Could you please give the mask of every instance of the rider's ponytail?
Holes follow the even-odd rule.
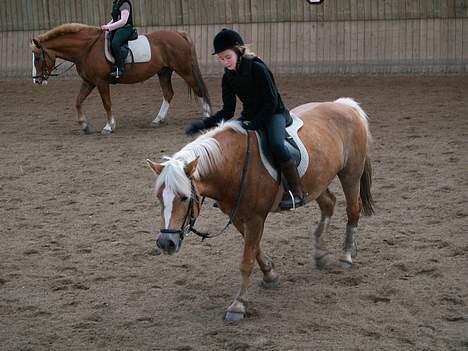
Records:
[[[245,45],[238,45],[234,48],[237,53],[241,56],[248,56],[255,57],[257,56],[256,53],[251,50],[250,49],[248,44],[243,44]]]

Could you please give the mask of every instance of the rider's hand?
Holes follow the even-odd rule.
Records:
[[[109,31],[109,30],[107,25],[102,25],[101,28],[101,30],[105,31]]]
[[[246,130],[254,131],[258,129],[259,129],[258,125],[255,123],[251,121],[242,121],[242,127]]]
[[[199,121],[192,122],[190,126],[187,129],[186,127],[185,133],[188,135],[192,135],[206,128],[205,124],[203,120],[199,120]]]

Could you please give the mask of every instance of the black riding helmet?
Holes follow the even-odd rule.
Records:
[[[223,28],[215,37],[213,41],[214,51],[212,54],[213,55],[217,54],[225,50],[233,48],[239,45],[244,45],[244,42],[241,36],[236,32],[230,29]]]

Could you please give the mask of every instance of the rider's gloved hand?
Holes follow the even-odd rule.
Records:
[[[206,128],[205,124],[203,120],[199,120],[199,121],[192,122],[190,126],[186,128],[185,133],[188,135],[192,135]]]
[[[258,125],[255,122],[251,121],[242,121],[242,127],[246,130],[254,131],[259,129]]]

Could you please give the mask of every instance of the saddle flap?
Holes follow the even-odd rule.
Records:
[[[261,130],[257,130],[257,136],[260,140],[261,149],[265,157],[271,165],[278,169],[280,168],[272,153],[269,147],[268,140],[266,134],[264,130],[260,129]],[[299,147],[292,136],[288,132],[288,127],[286,130],[286,137],[284,141],[285,146],[288,150],[296,163],[297,167],[300,163],[301,159],[301,155]]]
[[[290,112],[293,122],[291,125],[286,128],[287,136],[285,140],[285,145],[288,149],[296,162],[299,175],[302,177],[307,170],[309,163],[309,156],[305,147],[299,137],[298,133],[304,123],[294,112]],[[279,168],[274,159],[269,149],[267,139],[263,132],[256,131],[258,145],[262,162],[265,168],[273,179],[279,180],[280,173],[278,171]]]

